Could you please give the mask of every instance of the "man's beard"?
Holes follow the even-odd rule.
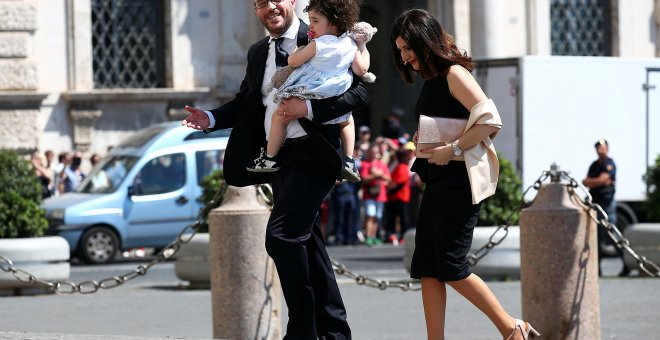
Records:
[[[284,17],[284,22],[283,26],[280,27],[275,30],[271,31],[269,30],[270,33],[275,36],[282,36],[290,27],[293,21],[293,16],[290,16],[286,17],[282,16],[283,19]],[[266,18],[261,20],[264,27],[269,27],[267,16]]]

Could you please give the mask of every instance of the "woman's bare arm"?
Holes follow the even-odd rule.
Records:
[[[449,72],[447,76],[447,80],[451,94],[466,108],[471,109],[477,104],[487,99],[487,97],[470,72],[459,65],[450,66]],[[484,140],[500,128],[487,125],[475,125],[462,136],[458,139],[458,145],[461,150],[469,148]]]

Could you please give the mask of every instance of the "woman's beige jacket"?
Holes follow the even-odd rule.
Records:
[[[499,174],[499,163],[495,149],[492,140],[499,130],[481,142],[463,151],[465,162],[469,177],[472,194],[472,203],[476,204],[495,193]],[[477,104],[472,107],[464,133],[475,125],[481,124],[501,128],[502,124],[501,118],[495,105],[491,98]]]

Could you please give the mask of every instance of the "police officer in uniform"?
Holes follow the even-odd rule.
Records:
[[[608,143],[605,139],[601,139],[594,144],[598,158],[590,165],[587,176],[582,183],[588,188],[594,203],[599,204],[608,216],[608,221],[613,224],[616,224],[616,203],[614,199],[616,178],[616,166],[613,160],[608,157],[609,147]],[[605,228],[599,225],[598,228],[598,234],[599,272],[599,277],[601,274],[601,268],[600,263],[604,254],[603,249],[606,246],[613,246],[614,244],[611,238],[608,234]],[[627,276],[630,270],[624,263],[622,271],[618,276]],[[616,248],[617,253],[623,262],[623,254],[621,249]],[[602,215],[597,217],[601,219]]]

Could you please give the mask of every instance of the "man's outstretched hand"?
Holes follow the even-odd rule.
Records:
[[[186,106],[183,108],[191,114],[183,120],[181,122],[182,125],[191,128],[199,130],[204,130],[209,128],[210,122],[209,118],[205,111],[195,107]]]

